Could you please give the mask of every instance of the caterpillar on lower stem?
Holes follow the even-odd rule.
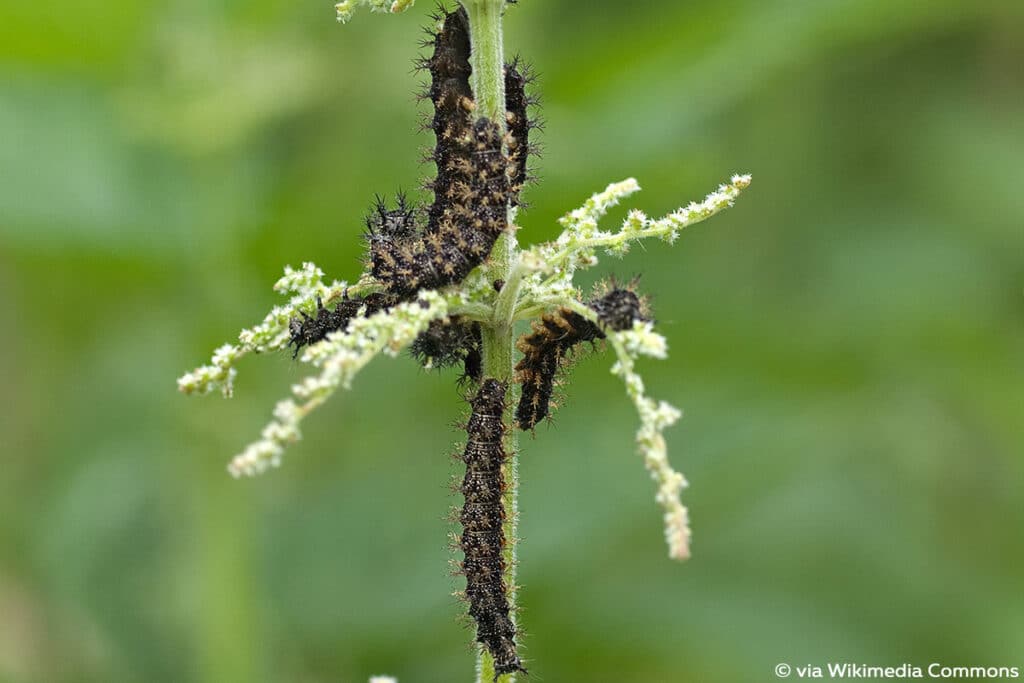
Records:
[[[647,319],[646,303],[632,290],[632,284],[623,288],[612,284],[605,293],[592,299],[586,304],[598,317],[600,325],[573,311],[565,308],[543,315],[540,321],[533,323],[531,331],[521,336],[516,345],[524,355],[515,368],[515,378],[521,385],[521,398],[516,410],[516,423],[521,430],[531,430],[550,413],[550,404],[556,376],[563,365],[570,350],[581,343],[605,338],[602,327],[618,331],[630,328],[635,321]]]
[[[466,579],[465,595],[469,604],[469,613],[476,625],[476,639],[487,651],[494,661],[495,681],[502,675],[518,671],[526,673],[518,654],[516,642],[517,631],[511,613],[508,597],[509,588],[504,577],[506,566],[504,555],[506,540],[504,533],[505,514],[502,499],[506,489],[502,466],[506,458],[503,441],[506,432],[503,420],[507,385],[495,379],[483,379],[477,393],[470,401],[472,410],[467,426],[467,441],[462,458],[467,468],[460,489],[465,501],[459,516],[463,531],[459,538],[459,545],[464,555],[460,570]]]

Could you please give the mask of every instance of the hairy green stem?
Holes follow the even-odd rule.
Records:
[[[504,56],[503,49],[502,16],[505,0],[461,0],[469,19],[472,54],[470,58],[472,68],[471,85],[479,114],[498,122],[504,128],[505,122]]]
[[[471,45],[472,86],[478,114],[494,121],[504,129],[506,108],[505,102],[502,18],[505,0],[460,0],[468,14]],[[492,319],[482,324],[482,375],[510,383],[506,423],[510,423],[511,408],[515,403],[516,393],[513,378],[514,324],[512,316],[518,291],[518,281],[506,285],[498,296]],[[505,513],[505,580],[509,590],[509,605],[514,614],[516,603],[515,575],[518,513],[517,499],[518,495],[518,440],[514,428],[507,429],[505,447],[507,458],[504,470],[507,492],[504,499]],[[491,253],[487,273],[493,281],[508,282],[517,258],[518,245],[514,234],[510,232],[500,237]],[[495,678],[493,660],[484,647],[478,647],[476,667],[477,683],[491,683]],[[501,676],[502,683],[515,683],[515,674]],[[514,220],[514,213],[509,208],[509,225]]]

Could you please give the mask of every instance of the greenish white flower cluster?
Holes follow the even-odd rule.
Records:
[[[225,397],[233,396],[233,383],[237,373],[235,366],[239,360],[250,353],[261,353],[278,350],[285,346],[289,340],[289,320],[299,315],[300,311],[311,312],[315,309],[317,298],[328,304],[341,297],[347,287],[347,283],[335,281],[329,286],[323,282],[323,272],[312,263],[305,263],[297,270],[287,266],[283,277],[276,282],[273,289],[283,294],[293,294],[287,305],[274,307],[258,325],[241,331],[237,344],[225,344],[215,350],[210,365],[202,366],[184,375],[177,380],[179,391],[188,394],[204,395],[219,389]]]
[[[751,181],[751,175],[734,175],[728,183],[721,185],[701,202],[693,202],[659,219],[651,219],[641,210],[631,210],[618,232],[603,231],[599,226],[600,219],[623,199],[640,190],[639,184],[632,178],[610,185],[603,191],[595,194],[581,207],[563,216],[559,222],[565,229],[555,241],[539,245],[521,254],[521,263],[541,272],[569,279],[577,269],[590,267],[597,264],[596,252],[603,247],[610,255],[621,256],[627,253],[632,242],[648,238],[659,238],[670,243],[674,243],[682,229],[711,217],[730,206]]]
[[[398,683],[397,679],[393,677],[387,676],[372,676],[369,681],[369,683]]]
[[[370,10],[375,12],[398,13],[404,11],[413,5],[416,0],[344,0],[335,5],[338,21],[344,23],[349,21],[354,13],[355,9],[359,6],[367,6]]]
[[[318,367],[320,372],[291,387],[296,400],[287,398],[276,405],[272,421],[261,431],[261,438],[251,444],[229,464],[228,469],[233,476],[254,476],[279,465],[285,447],[300,438],[300,423],[310,413],[325,402],[340,388],[348,389],[357,373],[380,353],[395,357],[435,320],[446,316],[448,308],[447,300],[436,292],[424,291],[416,301],[401,304],[371,316],[352,319],[346,332],[332,332],[324,340],[308,347],[302,356],[302,361]]]

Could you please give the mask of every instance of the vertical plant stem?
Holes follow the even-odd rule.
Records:
[[[502,19],[505,0],[461,0],[469,19],[472,69],[471,84],[479,115],[487,117],[505,128],[505,100]],[[515,405],[515,389],[511,382],[513,375],[514,330],[511,312],[514,306],[495,306],[495,315],[490,323],[482,325],[482,368],[484,376],[498,379],[511,385],[507,403],[510,407]],[[507,434],[505,442],[506,462],[503,467],[507,490],[503,503],[505,507],[505,581],[509,591],[509,605],[514,615],[516,604],[515,568],[516,564],[518,475],[517,468],[518,440],[510,419],[510,408],[506,413]],[[489,271],[490,279],[506,281],[516,260],[517,241],[513,233],[509,232],[500,237],[491,253]],[[494,678],[494,663],[486,648],[477,647],[477,683],[490,683]],[[502,683],[515,683],[515,674],[501,677]],[[515,291],[509,291],[504,298],[515,297]],[[509,209],[509,225],[514,216]]]
[[[478,113],[497,122],[504,128],[505,122],[505,103],[502,16],[505,0],[461,0],[467,12],[470,26],[471,52],[470,60],[472,68],[471,83]]]

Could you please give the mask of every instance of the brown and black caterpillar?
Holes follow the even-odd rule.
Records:
[[[515,368],[515,378],[521,385],[522,392],[516,411],[516,423],[522,431],[532,429],[548,415],[556,376],[571,349],[581,343],[605,338],[602,327],[617,331],[629,329],[635,321],[647,319],[646,304],[630,287],[624,288],[612,285],[606,293],[585,303],[597,315],[600,325],[569,309],[561,308],[545,315],[532,325],[532,330],[518,339],[516,347],[524,355]]]
[[[503,420],[507,385],[495,379],[483,379],[477,393],[470,401],[472,410],[467,427],[467,442],[462,456],[466,469],[460,489],[465,501],[459,516],[462,527],[459,544],[464,556],[460,570],[466,579],[465,595],[469,605],[469,613],[476,625],[476,639],[490,654],[494,661],[495,682],[502,675],[518,671],[526,673],[518,654],[516,643],[517,630],[510,609],[505,574],[506,564],[504,556],[506,541],[504,531],[505,514],[502,499],[506,489],[502,466],[506,458],[503,442],[505,431]]]
[[[536,144],[530,142],[530,131],[543,126],[538,119],[529,117],[528,109],[538,103],[537,98],[527,93],[526,88],[534,79],[533,71],[517,57],[506,64],[504,70],[506,101],[507,142],[509,162],[509,180],[510,204],[515,207],[521,203],[520,196],[522,189],[532,178],[528,166],[528,158],[539,155],[539,150]]]
[[[431,78],[426,94],[435,108],[431,126],[436,140],[434,151],[428,158],[436,164],[438,174],[426,186],[434,192],[434,202],[423,211],[400,205],[397,210],[401,230],[391,230],[379,220],[386,214],[371,215],[367,223],[371,273],[391,292],[406,299],[422,288],[435,288],[459,282],[488,256],[496,240],[507,227],[507,209],[509,198],[508,160],[503,150],[504,138],[500,124],[483,117],[473,119],[475,107],[469,82],[471,72],[468,21],[465,10],[461,8],[444,15],[441,28],[432,41],[434,50],[430,57],[420,61],[419,66],[429,70]]]
[[[440,225],[449,206],[456,179],[453,169],[471,163],[471,159],[466,157],[464,146],[455,143],[468,136],[471,122],[470,114],[475,108],[469,79],[472,71],[470,64],[470,42],[466,12],[461,7],[454,12],[432,15],[432,19],[442,27],[423,45],[434,47],[430,57],[418,60],[416,68],[429,71],[430,82],[420,97],[432,101],[433,115],[425,127],[433,132],[435,139],[434,149],[422,160],[433,162],[437,169],[435,179],[424,184],[424,188],[434,193],[434,201],[428,211],[428,232],[436,230]]]
[[[503,136],[498,123],[480,117],[459,137],[447,141],[445,146],[456,153],[450,154],[445,176],[448,186],[429,209],[425,230],[419,229],[420,210],[403,206],[371,215],[367,222],[371,274],[391,293],[406,301],[421,289],[434,289],[459,282],[486,259],[497,239],[507,227],[508,180],[506,171],[508,163],[502,148]]]
[[[428,158],[437,165],[436,177],[425,185],[434,193],[434,201],[427,207],[410,204],[402,193],[392,209],[380,197],[366,219],[369,269],[384,289],[382,307],[367,306],[367,315],[410,299],[421,289],[430,289],[458,283],[487,258],[497,238],[507,229],[507,206],[518,204],[520,191],[528,178],[527,157],[537,150],[529,141],[529,131],[539,124],[527,116],[527,108],[536,102],[524,90],[532,76],[517,60],[505,66],[508,134],[503,135],[500,125],[486,118],[473,118],[475,106],[469,81],[471,73],[468,19],[463,8],[433,16],[442,27],[425,44],[433,47],[432,55],[419,61],[418,66],[430,72],[430,83],[422,98],[431,100],[434,113],[429,125],[435,136],[435,148]],[[413,349],[414,357],[440,367],[463,359],[466,377],[479,378],[479,346],[472,334],[435,325]],[[302,347],[324,339],[329,332],[345,328],[353,315],[348,304],[343,301],[334,312],[319,308],[315,318],[305,315],[291,321],[291,342],[296,354]],[[445,342],[468,342],[460,347],[445,346]]]
[[[289,322],[290,338],[287,346],[294,346],[293,358],[297,356],[302,347],[310,345],[325,339],[328,333],[346,329],[350,321],[362,313],[365,317],[390,308],[399,302],[395,297],[382,293],[373,293],[363,297],[349,297],[347,292],[331,311],[324,307],[321,300],[317,297],[317,309],[315,317],[300,311],[302,318],[294,318]]]

